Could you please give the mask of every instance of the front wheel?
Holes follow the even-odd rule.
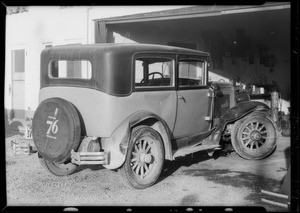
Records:
[[[141,126],[133,129],[128,147],[128,150],[125,162],[120,170],[121,177],[128,186],[133,187],[138,189],[142,189],[150,186],[154,184],[158,178],[161,172],[163,166],[164,158],[164,148],[161,137],[156,131],[149,127],[145,126]]]
[[[240,120],[235,122],[231,131],[231,138],[232,144],[236,152],[242,157],[246,159],[255,160],[263,159],[268,156],[273,152],[276,147],[276,130],[274,125],[270,118],[266,115],[259,113],[253,113]]]

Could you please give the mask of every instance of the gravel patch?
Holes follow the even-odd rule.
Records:
[[[246,163],[234,153],[230,154],[229,156],[216,159],[205,157],[200,157],[197,155],[185,157],[176,161],[170,162],[166,161],[163,173],[157,183],[151,187],[141,190],[132,189],[125,186],[122,182],[118,172],[105,169],[101,166],[84,166],[79,168],[74,174],[63,177],[57,177],[47,172],[40,164],[36,153],[32,153],[28,156],[22,155],[13,155],[11,147],[11,140],[24,141],[23,135],[9,135],[6,139],[6,189],[8,206],[230,206],[259,206],[263,205],[268,211],[281,211],[281,209],[261,203],[260,189],[275,191],[280,187],[280,179],[285,176],[284,169],[286,168],[280,155],[276,152],[275,159],[275,163],[280,165],[269,164],[270,162],[262,161],[262,165],[268,165],[274,171],[268,171],[280,178],[271,178],[268,176],[260,176],[261,169],[251,168],[249,173],[250,164],[248,160]],[[32,139],[26,141],[33,145]],[[236,165],[232,167],[234,161]]]

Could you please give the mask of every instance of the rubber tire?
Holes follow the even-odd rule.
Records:
[[[59,98],[50,98],[45,100],[40,104],[35,113],[33,119],[33,139],[38,152],[42,157],[51,162],[55,162],[64,163],[65,161],[70,159],[70,152],[73,148],[76,151],[79,145],[81,137],[81,127],[80,122],[79,115],[75,107],[72,103],[63,99]],[[48,132],[50,131],[48,122],[49,118],[51,120],[50,116],[53,117],[54,111],[58,113],[54,115],[54,116],[58,122],[56,127],[57,129],[55,134],[50,133],[50,135],[55,136],[57,139],[48,138]]]
[[[161,173],[164,161],[164,155],[165,155],[163,143],[161,137],[158,132],[150,127],[146,126],[140,126],[133,129],[131,134],[131,138],[128,147],[126,158],[124,163],[119,171],[119,172],[124,183],[131,188],[142,189],[152,186],[156,182],[158,178]],[[156,162],[151,170],[151,174],[147,177],[143,179],[139,178],[131,169],[131,154],[133,150],[135,143],[140,139],[146,136],[151,137],[157,148],[157,152],[155,158]]]
[[[231,139],[232,145],[234,149],[238,154],[240,156],[245,159],[250,160],[258,160],[262,159],[271,155],[276,148],[276,129],[272,121],[269,117],[268,115],[260,113],[251,113],[245,117],[235,122],[231,130]],[[242,142],[239,138],[241,138],[241,132],[246,125],[254,121],[258,121],[264,123],[267,129],[268,133],[267,137],[269,137],[265,142],[260,148],[261,150],[258,152],[253,152],[248,150],[243,147]]]
[[[60,164],[49,161],[45,159],[40,155],[38,155],[40,164],[41,164],[44,169],[45,169],[50,173],[57,176],[66,176],[72,174],[78,167],[78,166],[70,162],[66,163],[62,163]],[[58,166],[59,165],[61,166]]]

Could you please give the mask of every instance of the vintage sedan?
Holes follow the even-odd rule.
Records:
[[[73,45],[57,46],[43,50],[41,56],[41,77],[39,97],[39,105],[33,117],[33,138],[42,165],[54,175],[62,176],[71,174],[80,165],[100,164],[109,169],[119,169],[121,176],[129,186],[136,188],[145,188],[155,184],[160,174],[165,160],[173,160],[177,157],[203,150],[213,151],[222,149],[224,145],[222,138],[227,140],[241,157],[253,160],[265,158],[273,152],[276,146],[276,130],[275,125],[270,116],[270,107],[260,102],[250,101],[248,95],[243,93],[236,93],[235,88],[230,84],[222,82],[208,82],[209,68],[209,54],[204,52],[182,48],[158,45],[140,44],[92,44],[90,45]]]

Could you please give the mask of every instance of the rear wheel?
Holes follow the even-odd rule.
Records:
[[[271,154],[276,147],[276,131],[275,127],[273,123],[268,116],[261,113],[253,113],[240,120],[236,121],[232,128],[231,137],[232,144],[236,152],[242,157],[246,159],[256,160],[264,158]]]
[[[39,160],[41,164],[46,170],[52,174],[56,175],[57,176],[64,176],[72,174],[77,168],[78,166],[74,164],[69,161],[67,161],[63,163],[58,163],[49,161],[45,159],[41,156],[39,154]]]
[[[136,188],[141,189],[148,187],[154,184],[158,178],[161,172],[163,166],[164,158],[164,147],[160,135],[156,131],[149,127],[143,126],[133,129],[130,142],[129,141],[128,150],[125,162],[120,170],[121,176],[124,181],[128,186]]]

